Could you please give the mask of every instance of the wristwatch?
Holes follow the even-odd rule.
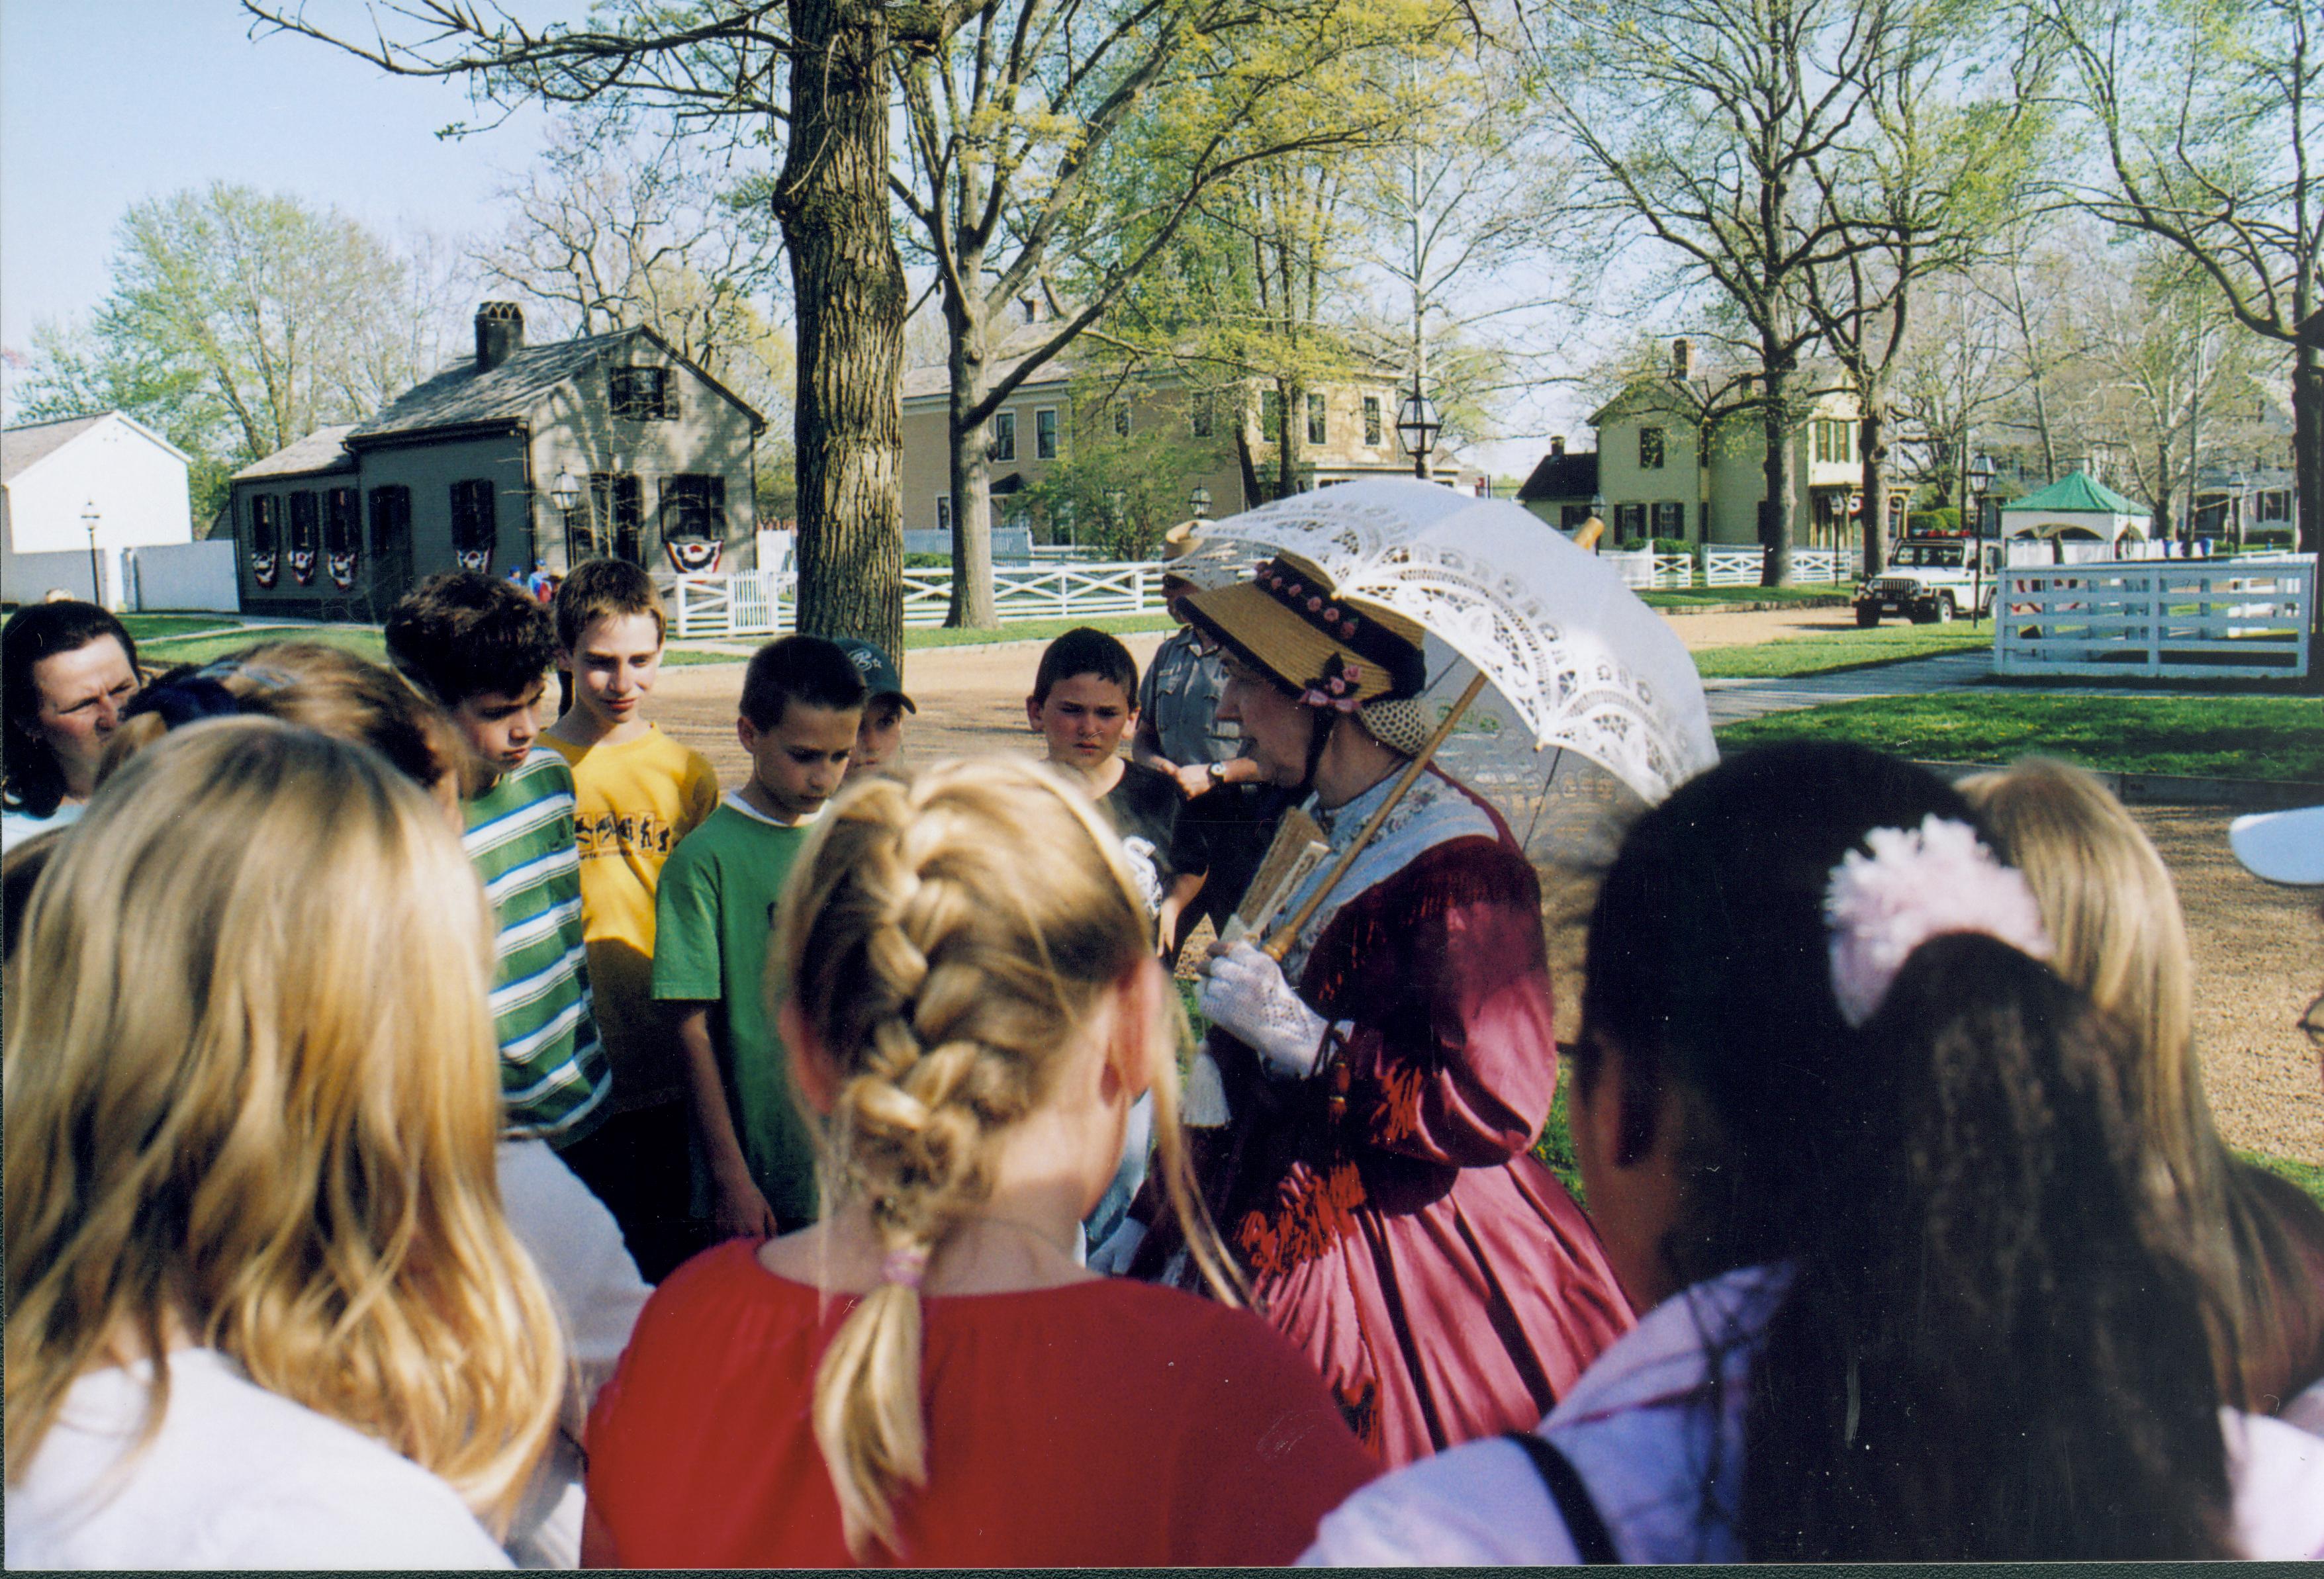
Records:
[[[1213,761],[1207,766],[1208,776],[1213,786],[1224,786],[1227,782],[1224,762]]]

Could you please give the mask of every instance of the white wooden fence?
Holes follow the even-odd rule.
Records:
[[[1697,585],[1698,567],[1694,554],[1660,554],[1640,549],[1632,551],[1601,551],[1600,557],[1618,570],[1628,586],[1639,589],[1682,589]],[[1707,586],[1758,586],[1762,581],[1764,551],[1757,546],[1723,548],[1711,546],[1702,551],[1701,584]],[[1856,559],[1854,550],[1794,549],[1793,556],[1794,583],[1825,583],[1853,581]]]
[[[2317,573],[2313,556],[2272,562],[2184,560],[2010,567],[2003,572],[1997,609],[1996,671],[2004,675],[2063,674],[2168,677],[2304,676],[2311,661],[2310,634]]]
[[[1003,624],[1029,620],[1115,616],[1160,610],[1160,565],[1149,562],[995,565],[995,600]],[[672,586],[673,630],[682,639],[772,635],[795,627],[796,571],[783,570],[676,577]],[[907,568],[904,572],[904,623],[908,629],[942,626],[949,607],[952,580],[949,568]]]

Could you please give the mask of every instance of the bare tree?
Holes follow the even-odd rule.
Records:
[[[2324,19],[2312,0],[2152,0],[2128,6],[2111,0],[2027,0],[2034,29],[2061,50],[2074,73],[2072,98],[2096,126],[2106,179],[2073,188],[2080,202],[2109,223],[2152,235],[2185,256],[2243,329],[2291,350],[2295,483],[2301,546],[2324,550]]]
[[[1346,65],[1387,37],[1368,6],[1345,0],[1307,5],[1254,0],[987,0],[942,44],[902,60],[907,154],[892,181],[898,203],[914,222],[914,247],[929,260],[947,336],[949,464],[954,572],[950,624],[993,624],[988,425],[1003,402],[1105,314],[1167,248],[1212,187],[1255,166],[1321,154],[1360,140],[1388,114],[1379,98],[1349,92]],[[998,343],[994,328],[1027,301],[1044,310],[1046,327]],[[1142,166],[1135,184],[1110,179],[1121,146],[1135,142]],[[1073,275],[1070,302],[1060,296],[1054,278],[1062,268]],[[1167,139],[1149,135],[1158,119],[1169,126]]]
[[[1646,236],[1683,258],[1689,279],[1722,295],[1748,326],[1758,364],[1757,406],[1765,444],[1765,488],[1758,520],[1767,584],[1789,581],[1793,542],[1789,435],[1797,418],[1794,381],[1821,329],[1803,304],[1808,277],[1872,244],[1816,209],[1813,170],[1838,153],[1867,107],[1882,60],[1898,43],[1898,0],[1666,0],[1650,6],[1607,6],[1591,0],[1538,0],[1532,13],[1543,102],[1586,166],[1576,220]]]
[[[604,0],[580,23],[528,22],[505,5],[451,0],[243,0],[259,24],[325,41],[394,74],[466,80],[486,105],[635,103],[667,109],[688,124],[782,149],[767,197],[784,238],[797,312],[797,394],[794,426],[799,519],[799,620],[802,629],[902,645],[899,358],[908,293],[889,213],[890,87],[897,53],[936,48],[972,9],[962,0],[918,5],[858,5],[847,0],[723,0],[677,9],[649,0]]]
[[[1958,85],[1979,52],[1983,7],[1914,11],[1897,30],[1894,47],[1867,63],[1868,93],[1857,135],[1807,164],[1821,224],[1853,242],[1801,275],[1807,307],[1827,352],[1843,371],[1858,402],[1862,510],[1862,574],[1877,576],[1887,563],[1890,382],[1904,350],[1920,289],[1931,277],[1960,271],[1983,253],[2008,216],[2025,198],[2040,125],[2016,88],[1988,103],[1960,102]]]

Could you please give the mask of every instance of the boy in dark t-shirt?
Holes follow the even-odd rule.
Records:
[[[1136,664],[1119,639],[1092,628],[1077,628],[1057,638],[1044,651],[1026,708],[1029,726],[1044,738],[1048,762],[1084,785],[1120,837],[1165,945],[1175,935],[1177,915],[1201,887],[1206,863],[1198,842],[1183,835],[1179,813],[1183,799],[1172,776],[1122,757],[1121,742],[1138,722]]]

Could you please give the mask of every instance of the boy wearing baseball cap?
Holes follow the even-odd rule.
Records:
[[[904,715],[918,712],[914,702],[904,691],[901,675],[884,647],[861,638],[837,638],[834,641],[864,679],[867,693],[855,745],[844,777],[850,783],[868,775],[893,774],[893,766],[902,752]]]

